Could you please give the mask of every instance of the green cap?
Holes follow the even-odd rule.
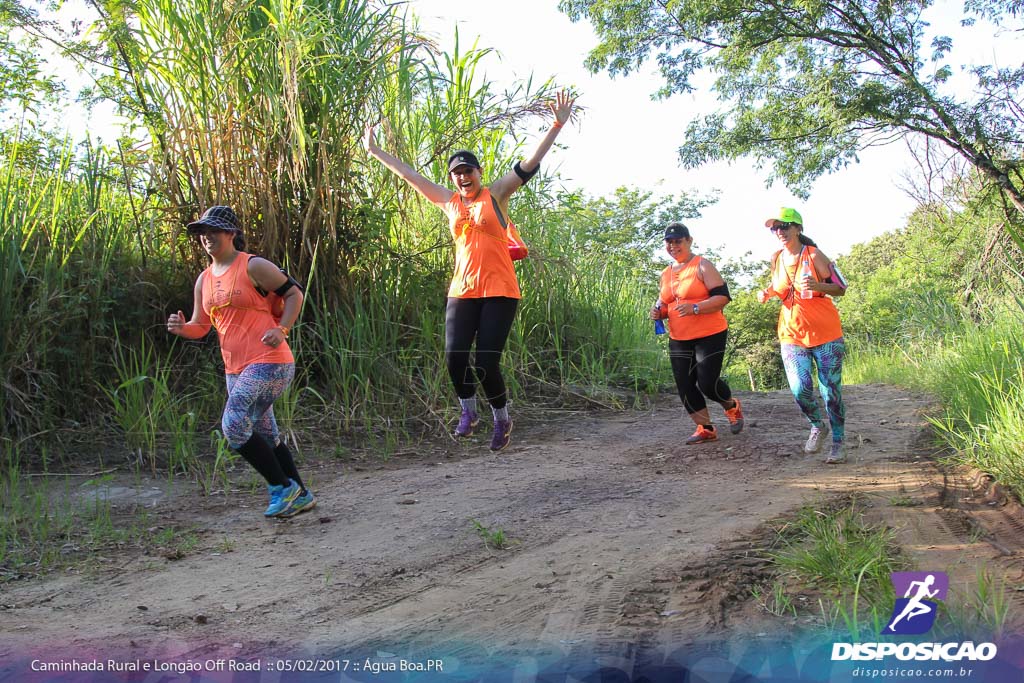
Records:
[[[794,208],[782,207],[777,218],[770,218],[765,223],[765,227],[771,227],[777,223],[794,223],[803,225],[803,221],[801,215]]]

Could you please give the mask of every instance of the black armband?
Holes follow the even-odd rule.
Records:
[[[274,293],[278,295],[283,297],[286,292],[293,287],[298,286],[298,282],[288,274],[286,282],[276,289],[275,288]]]
[[[731,296],[727,284],[723,284],[712,288],[709,291],[709,296],[713,296],[720,295],[724,296],[731,301]]]
[[[521,163],[517,161],[513,169],[524,185],[538,172],[540,167],[539,164],[531,171],[526,171],[522,168]]]

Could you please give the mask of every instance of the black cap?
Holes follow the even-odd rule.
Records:
[[[452,155],[448,161],[448,172],[450,173],[460,166],[467,165],[476,168],[482,168],[477,158],[472,152],[465,150],[459,150]]]
[[[664,240],[686,238],[691,237],[689,230],[684,224],[676,222],[668,225],[665,230]]]
[[[212,206],[203,214],[201,218],[187,225],[188,234],[194,235],[202,233],[211,228],[223,231],[241,233],[242,231],[237,217],[234,211],[228,206]]]

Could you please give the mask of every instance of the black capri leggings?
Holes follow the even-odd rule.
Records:
[[[496,409],[502,409],[507,403],[506,387],[499,367],[501,356],[512,326],[519,300],[507,297],[451,298],[447,299],[445,335],[445,359],[452,383],[459,398],[469,398],[475,395],[477,380],[481,384],[489,404]],[[475,338],[476,344],[476,354],[470,370],[470,352]]]
[[[706,337],[690,340],[669,340],[669,356],[678,392],[685,408],[690,415],[706,408],[705,397],[720,403],[731,399],[731,389],[720,377],[725,353],[728,329]]]

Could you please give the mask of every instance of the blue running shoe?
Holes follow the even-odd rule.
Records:
[[[268,490],[270,498],[269,504],[263,515],[269,517],[270,517],[277,513],[281,508],[281,495],[285,487],[281,485],[268,485]]]
[[[277,516],[280,518],[287,518],[312,509],[316,506],[316,500],[312,493],[307,490],[305,493],[298,496],[281,512]]]
[[[286,487],[281,485],[273,485],[268,487],[270,494],[270,503],[263,515],[270,517],[277,516],[283,511],[298,497],[301,492],[301,487],[293,481],[289,480],[290,484]]]

